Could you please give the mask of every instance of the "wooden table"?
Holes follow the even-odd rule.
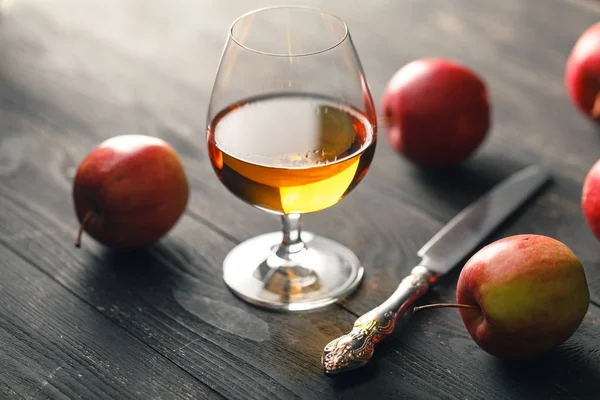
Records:
[[[390,149],[382,129],[375,160],[367,177],[350,196],[331,209],[306,217],[305,227],[350,246],[365,264],[366,278],[354,296],[341,303],[312,313],[292,314],[265,312],[240,301],[225,287],[221,277],[221,260],[236,243],[258,234],[279,229],[279,220],[242,203],[227,192],[211,170],[204,144],[204,120],[214,75],[229,25],[238,16],[269,1],[123,0],[2,1],[0,24],[0,398],[166,399],[177,398],[287,399],[366,398],[453,399],[600,399],[600,244],[585,226],[579,202],[584,175],[600,155],[600,131],[576,111],[566,96],[563,77],[566,58],[579,33],[600,18],[600,3],[590,0],[416,0],[326,1],[297,1],[336,13],[348,23],[378,106],[385,83],[399,67],[420,56],[450,57],[465,63],[486,77],[491,93],[493,124],[489,137],[477,154],[460,168],[436,174],[419,171]],[[518,233],[540,233],[562,240],[575,251],[585,266],[592,298],[588,314],[577,332],[555,351],[528,362],[502,362],[479,349],[468,335],[455,309],[417,313],[410,327],[379,346],[373,363],[356,372],[334,378],[324,376],[319,362],[326,342],[349,330],[357,317],[383,301],[418,260],[415,251],[458,211],[507,175],[535,162],[550,168],[555,181],[487,241]],[[83,156],[102,140],[125,132],[162,136],[178,150],[188,172],[192,191],[188,210],[170,234],[154,246],[124,255],[109,251],[87,236],[81,249],[72,246],[77,226],[71,198],[72,175]],[[423,302],[453,301],[457,270],[426,296]]]

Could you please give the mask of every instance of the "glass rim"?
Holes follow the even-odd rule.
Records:
[[[275,6],[268,6],[255,9],[241,15],[234,20],[230,26],[229,31],[229,36],[233,42],[244,49],[258,54],[277,57],[302,57],[320,54],[333,49],[345,42],[349,35],[349,29],[346,23],[342,19],[337,16],[314,7],[295,5],[277,5]],[[320,50],[302,53],[291,53],[286,54],[282,53],[275,53],[258,50],[243,44],[237,40],[233,32],[234,28],[239,21],[254,14],[265,11],[277,9],[301,9],[316,12],[338,21],[344,27],[344,33],[340,40],[330,46]]]

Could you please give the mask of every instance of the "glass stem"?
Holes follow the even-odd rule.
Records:
[[[301,214],[286,214],[281,217],[282,221],[282,227],[283,237],[282,242],[276,252],[277,256],[285,260],[290,260],[290,256],[298,253],[302,251],[306,248],[305,244],[302,240],[301,235]]]

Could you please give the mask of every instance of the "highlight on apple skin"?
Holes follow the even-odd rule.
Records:
[[[459,312],[464,324],[474,341],[485,351],[495,356],[506,359],[528,359],[553,349],[567,340],[579,327],[588,310],[590,297],[584,268],[574,253],[563,243],[547,236],[531,234],[523,234],[504,238],[487,245],[471,257],[462,269],[457,285],[457,300],[459,304],[472,305],[476,308],[460,308]]]
[[[176,152],[170,145],[160,138],[142,135],[120,135],[105,140],[84,157],[77,169],[72,189],[72,197],[80,228],[75,245],[80,248],[83,231],[103,245],[114,248],[132,248],[152,244],[168,233],[184,212],[189,198],[189,185],[183,166]]]
[[[381,107],[388,141],[391,147],[412,163],[420,167],[439,168],[454,166],[468,159],[480,146],[488,134],[492,117],[491,108],[488,98],[488,89],[482,77],[470,68],[456,61],[440,58],[422,58],[406,64],[395,73],[388,82],[384,90]]]

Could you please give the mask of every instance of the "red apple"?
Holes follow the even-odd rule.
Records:
[[[589,303],[589,291],[583,266],[573,252],[563,243],[548,236],[526,234],[508,237],[494,242],[481,249],[463,267],[457,285],[457,299],[459,304],[471,305],[475,308],[460,308],[460,314],[466,328],[473,339],[482,349],[493,355],[507,359],[523,359],[530,358],[556,347],[568,339],[580,325],[588,309]]]
[[[458,164],[468,159],[481,144],[487,135],[491,121],[491,114],[486,85],[476,73],[467,67],[451,60],[435,58],[424,58],[408,63],[395,73],[385,87],[382,102],[382,111],[388,139],[391,146],[410,161],[422,167],[444,167]]]
[[[584,216],[589,228],[596,237],[600,240],[600,159],[589,170],[584,180],[582,191],[581,205]]]
[[[124,248],[144,246],[157,241],[173,227],[186,208],[189,194],[188,182],[184,169],[176,152],[169,144],[159,138],[141,135],[124,135],[111,138],[101,143],[84,158],[78,167],[74,181],[72,193],[76,214],[81,226],[75,246],[80,246],[82,230],[99,242],[109,247]]]
[[[565,84],[571,100],[578,110],[596,122],[600,122],[600,22],[597,22],[582,33],[572,49],[567,61],[565,73]]]

